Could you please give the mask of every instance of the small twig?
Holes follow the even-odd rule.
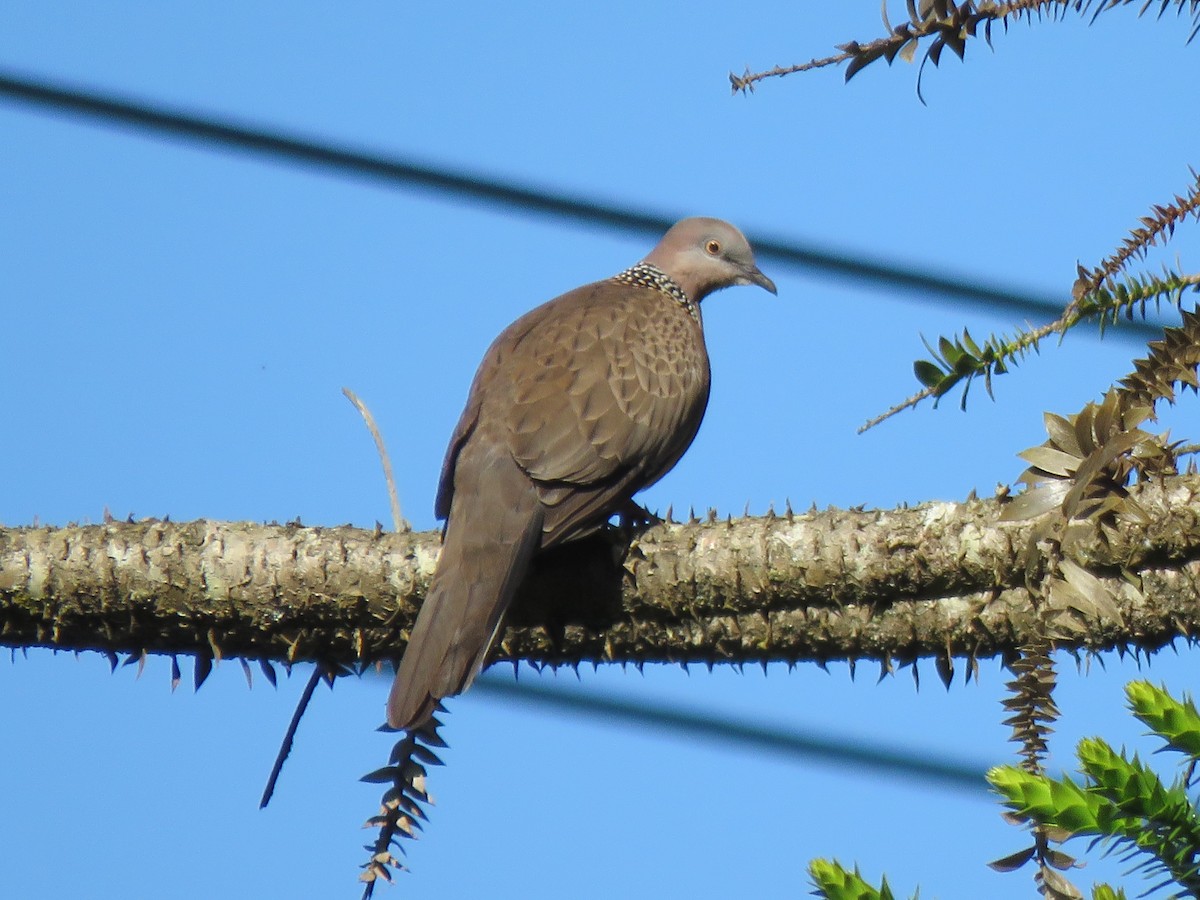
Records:
[[[1176,194],[1173,203],[1153,205],[1150,215],[1140,218],[1141,227],[1135,228],[1123,241],[1117,251],[1103,260],[1093,270],[1079,269],[1079,277],[1073,289],[1074,298],[1067,310],[1068,314],[1079,309],[1083,302],[1116,276],[1133,258],[1144,257],[1150,247],[1169,241],[1178,223],[1190,216],[1200,221],[1200,175],[1192,170],[1194,183],[1183,196]]]
[[[875,427],[903,410],[914,407],[922,401],[936,394],[936,387],[927,387],[898,404],[893,406],[884,412],[868,420],[857,429],[857,433],[861,434]]]
[[[743,75],[729,75],[733,93],[753,91],[757,82],[772,77],[780,77],[817,68],[848,62],[846,73],[847,80],[863,68],[881,59],[890,64],[898,58],[911,63],[918,42],[933,39],[924,59],[937,64],[944,48],[948,48],[961,58],[967,41],[982,33],[982,38],[990,46],[992,25],[1047,15],[1056,20],[1065,15],[1067,6],[1083,13],[1091,4],[1091,0],[1069,3],[1064,0],[1009,0],[1005,2],[960,0],[938,4],[924,0],[915,5],[910,1],[908,19],[893,27],[887,18],[887,2],[881,4],[886,35],[866,42],[850,41],[837,47],[841,52],[836,55],[790,66],[776,66],[769,70],[753,73],[747,68]],[[1111,0],[1097,5],[1092,19],[1109,9],[1130,4],[1133,0]],[[1188,0],[1187,5],[1193,16],[1194,27],[1189,42],[1200,32],[1200,17],[1195,0]],[[1139,16],[1157,4],[1144,0]],[[1181,15],[1185,7],[1185,0],[1174,0]],[[1168,5],[1167,0],[1162,0],[1158,14],[1164,13]]]
[[[1034,347],[1043,339],[1052,333],[1057,332],[1063,336],[1081,315],[1068,309],[1063,316],[1050,323],[1022,334],[1013,341],[1008,351],[1010,355],[1019,352],[1024,348]],[[949,391],[954,386],[931,385],[869,420],[858,428],[857,433],[861,434],[867,431],[906,409],[912,408],[930,397],[937,397]]]
[[[380,813],[367,821],[366,826],[378,828],[378,836],[374,844],[365,846],[372,853],[359,879],[364,882],[363,900],[370,900],[379,879],[391,882],[393,870],[408,871],[393,854],[393,847],[403,853],[400,838],[414,838],[426,816],[423,805],[434,802],[425,790],[425,764],[441,765],[441,761],[429,748],[446,746],[436,732],[441,722],[432,715],[425,722],[406,731],[393,749],[389,765],[364,777],[362,781],[391,784],[381,800]],[[410,532],[412,527],[402,516],[391,463],[381,434],[368,408],[349,388],[343,388],[343,393],[360,412],[375,442],[386,480],[395,532]],[[435,711],[444,711],[440,703]]]
[[[260,810],[268,805],[272,797],[283,766],[291,751],[298,726],[323,675],[322,666],[318,663],[303,691],[283,739],[260,801]],[[343,387],[343,393],[361,414],[374,440],[383,467],[395,531],[402,533],[412,531],[411,525],[403,518],[390,460],[382,436],[370,411],[351,389]],[[332,686],[333,675],[331,670],[330,681]]]
[[[757,73],[751,73],[748,66],[743,75],[739,76],[731,72],[729,76],[732,93],[745,93],[754,91],[756,82],[769,77],[779,77],[838,64],[852,58],[854,54],[847,52],[842,52],[832,56],[821,58],[815,58],[805,63],[786,66],[777,66],[770,70]]]
[[[291,751],[299,723],[309,704],[322,675],[322,668],[320,664],[314,666],[313,673],[303,691],[282,742],[260,801],[260,809],[266,808],[272,797],[283,766]]]
[[[412,526],[402,516],[391,463],[381,434],[370,411],[351,389],[343,387],[342,392],[359,411],[374,440],[383,468],[392,514],[394,530],[399,533],[411,532]]]

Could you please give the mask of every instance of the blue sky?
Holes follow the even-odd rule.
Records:
[[[729,97],[727,72],[804,60],[878,33],[878,4],[563,4],[37,3],[16,0],[0,9],[0,67],[667,214],[723,216],[745,230],[1067,298],[1077,264],[1103,258],[1149,208],[1187,185],[1200,127],[1175,88],[1200,76],[1187,21],[1138,19],[1129,11],[1012,29],[925,74],[925,107],[915,98],[915,66],[871,67],[846,85],[833,69],[764,83],[752,97]],[[373,446],[340,388],[350,386],[370,405],[390,444],[406,516],[428,529],[441,455],[479,357],[497,331],[530,306],[637,261],[653,242],[585,225],[505,212],[104,126],[0,100],[0,294],[4,420],[0,521],[8,525],[100,520],[103,514],[371,525],[390,516]],[[446,767],[432,776],[438,803],[426,837],[409,851],[413,873],[383,897],[524,896],[533,888],[575,896],[803,896],[809,858],[831,855],[924,896],[1028,896],[1028,875],[993,875],[983,864],[1022,845],[985,797],[521,708],[471,694],[452,706]],[[262,783],[305,676],[248,690],[237,664],[220,666],[200,692],[170,691],[167,661],[110,675],[104,659],[32,652],[0,667],[0,789],[8,801],[0,895],[105,898],[147,892],[180,898],[279,892],[298,897],[352,897],[378,789],[355,779],[384,762],[391,741],[377,733],[387,683],[371,678],[318,693],[271,808],[256,810]],[[1139,344],[1077,332],[997,382],[997,400],[909,412],[863,436],[857,425],[917,389],[910,370],[925,335],[1014,329],[1014,316],[862,287],[763,262],[780,295],[733,288],[704,306],[715,384],[704,428],[679,467],[644,496],[651,509],[881,506],[986,493],[1020,475],[1017,452],[1042,440],[1041,411],[1073,412],[1126,372]],[[1003,672],[984,661],[980,683],[943,690],[928,664],[919,693],[907,673],[876,685],[873,670],[851,682],[844,667],[684,673],[675,667],[580,672],[580,689],[671,703],[991,765],[1012,757],[999,722]],[[1065,672],[1054,764],[1065,765],[1080,734],[1136,742],[1138,730],[1115,711],[1135,666],[1111,658],[1084,678]],[[1184,653],[1157,658],[1148,674],[1187,689],[1194,661]],[[1171,246],[1188,267],[1193,228]],[[576,685],[571,672],[539,678]]]

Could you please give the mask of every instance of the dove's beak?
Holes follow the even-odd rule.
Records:
[[[773,294],[777,295],[777,289],[775,283],[756,266],[751,266],[746,272],[747,283],[756,285],[761,287]]]

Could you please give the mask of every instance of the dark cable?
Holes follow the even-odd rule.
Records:
[[[867,746],[833,738],[771,728],[751,723],[658,705],[651,705],[530,683],[521,684],[494,674],[485,674],[474,683],[473,692],[542,709],[549,707],[587,717],[591,720],[605,718],[631,725],[649,725],[658,730],[734,744],[739,748],[772,753],[796,760],[813,761],[858,770],[867,768],[948,789],[968,790],[983,796],[990,790],[983,776],[988,767],[929,754]]]
[[[678,216],[620,207],[579,196],[551,193],[530,186],[422,164],[401,158],[369,155],[350,148],[280,133],[272,133],[228,120],[219,121],[114,95],[31,79],[0,68],[0,96],[46,108],[69,112],[208,144],[217,144],[302,163],[322,169],[416,188],[444,197],[659,237]],[[1058,318],[1066,297],[1035,295],[952,276],[937,275],[876,260],[854,258],[759,233],[750,235],[759,257],[803,269],[833,275],[864,284],[882,285],[928,299],[954,298],[960,303],[993,313],[1002,311],[1043,321]],[[1115,331],[1143,340],[1147,334],[1161,335],[1161,326],[1130,320]]]

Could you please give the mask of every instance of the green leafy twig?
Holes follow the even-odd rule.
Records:
[[[1175,699],[1163,688],[1157,687],[1145,681],[1134,681],[1125,688],[1132,713],[1151,729],[1152,733],[1161,738],[1165,745],[1163,749],[1179,752],[1192,760],[1200,759],[1200,715],[1191,697],[1185,694],[1182,700]]]
[[[970,385],[977,378],[984,379],[986,390],[992,396],[992,378],[1006,373],[1031,351],[1038,352],[1040,341],[1054,333],[1062,335],[1085,319],[1097,319],[1102,329],[1115,322],[1123,315],[1130,318],[1140,312],[1144,314],[1147,304],[1167,302],[1180,307],[1186,292],[1200,290],[1200,274],[1183,274],[1167,271],[1161,277],[1145,275],[1127,277],[1124,281],[1100,287],[1068,306],[1063,315],[1053,322],[1009,337],[992,335],[979,345],[966,329],[954,339],[940,337],[936,349],[925,341],[931,357],[914,361],[914,373],[923,386],[922,390],[860,426],[859,432],[866,431],[891,417],[928,399],[937,401],[961,383],[964,387],[960,406],[965,407]]]
[[[1200,896],[1200,813],[1187,791],[1188,777],[1178,778],[1168,785],[1135,754],[1131,759],[1097,737],[1082,740],[1076,749],[1083,778],[1080,783],[1067,776],[1054,778],[1013,766],[996,767],[987,778],[1015,814],[1072,837],[1094,836],[1110,850],[1120,847],[1130,854],[1144,857],[1140,867],[1152,874],[1163,874],[1189,896]],[[1181,754],[1189,775],[1200,759],[1200,717],[1190,699],[1176,700],[1165,691],[1141,680],[1126,687],[1131,710],[1171,749]],[[1118,896],[1109,887],[1105,896]]]
[[[1060,714],[1052,695],[1058,677],[1050,652],[1050,641],[1046,639],[1027,648],[1011,666],[1016,676],[1006,685],[1010,694],[1002,703],[1010,714],[1004,723],[1012,728],[1012,740],[1020,745],[1021,770],[1034,777],[1044,776],[1043,762],[1048,751],[1048,738]],[[1051,845],[1062,840],[1062,836],[1046,825],[1018,812],[1011,819],[1014,823],[1031,825],[1033,841],[1031,845],[989,864],[994,870],[1002,872],[1016,871],[1032,860],[1037,866],[1035,878],[1039,891],[1046,900],[1072,900],[1080,896],[1077,889],[1061,872],[1075,866],[1075,858]]]
[[[1132,259],[1143,258],[1151,247],[1169,241],[1177,224],[1189,216],[1200,220],[1200,175],[1191,169],[1194,183],[1184,195],[1176,195],[1171,203],[1153,205],[1151,215],[1141,217],[1141,227],[1135,229],[1124,239],[1120,248],[1093,269],[1079,267],[1077,280],[1073,289],[1073,301],[1066,311],[1068,316],[1078,308],[1093,301],[1105,285],[1117,287],[1112,280]]]
[[[817,859],[809,864],[809,874],[816,888],[813,894],[826,900],[895,900],[895,896],[889,887],[886,877],[882,879],[880,887],[876,888],[862,877],[857,866],[852,873],[835,860]],[[919,892],[913,894],[912,900],[917,900]]]
[[[1043,780],[1047,738],[1059,714],[1052,695],[1056,677],[1051,653],[1055,640],[1088,630],[1096,619],[1121,620],[1119,597],[1085,567],[1086,557],[1078,550],[1090,538],[1131,519],[1144,521],[1148,515],[1132,500],[1126,487],[1135,473],[1142,477],[1174,471],[1175,458],[1166,441],[1137,427],[1152,415],[1152,406],[1133,404],[1133,394],[1113,388],[1100,403],[1090,403],[1072,417],[1045,414],[1048,440],[1019,454],[1030,464],[1019,479],[1028,488],[1007,505],[1001,520],[1041,519],[1024,549],[1026,583],[1042,624],[1040,638],[1024,650],[1012,667],[1016,674],[1003,705],[1011,714],[1006,723],[1013,727],[1013,740],[1021,744],[1021,771],[1033,778]],[[1046,898],[1074,898],[1083,896],[1061,872],[1073,866],[1075,859],[1053,846],[1074,831],[1062,823],[1031,815],[1022,806],[1012,812],[1013,822],[1031,824],[1034,844],[991,864],[998,871],[1013,871],[1035,860],[1037,886]],[[1056,799],[1065,806],[1069,795],[1080,795],[1078,786],[1067,782],[1057,787],[1058,796],[1025,797],[1029,805]]]

